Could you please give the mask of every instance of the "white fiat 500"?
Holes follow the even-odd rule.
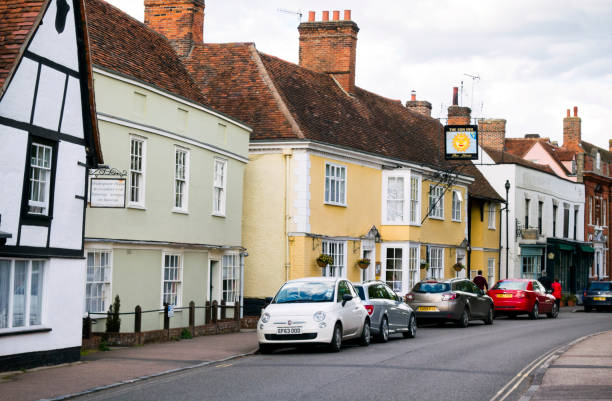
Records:
[[[276,348],[300,344],[326,344],[331,352],[338,352],[344,340],[357,339],[361,345],[366,346],[370,344],[370,325],[369,316],[361,300],[353,286],[348,280],[339,278],[314,277],[288,281],[281,287],[272,301],[262,312],[257,328],[260,353],[269,353]]]

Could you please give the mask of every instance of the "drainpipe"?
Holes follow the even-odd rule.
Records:
[[[244,251],[240,253],[240,297],[239,301],[241,305],[240,306],[240,318],[243,318],[244,314],[244,258],[249,254],[245,251]]]
[[[289,239],[288,235],[289,229],[289,190],[290,158],[292,154],[292,149],[283,149],[284,163],[285,170],[284,189],[284,208],[283,212],[284,220],[284,230],[285,246],[284,259],[285,277],[285,281],[288,281],[290,276],[290,266],[289,243]]]

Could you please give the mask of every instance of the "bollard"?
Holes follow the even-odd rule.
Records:
[[[140,306],[138,304],[135,308],[134,330],[135,333],[140,333],[141,331],[141,323],[142,311]]]
[[[211,311],[212,319],[211,319],[213,323],[215,323],[217,322],[217,318],[218,304],[216,300],[213,300],[212,305]]]
[[[168,313],[169,305],[166,303],[164,303],[164,330],[169,330],[169,318]]]
[[[236,320],[240,320],[240,300],[236,300],[234,306],[234,319]]]
[[[226,317],[226,304],[225,300],[222,300],[221,303],[221,320],[224,320]]]
[[[192,336],[194,335],[195,331],[194,332],[195,320],[195,303],[194,301],[190,301],[189,306],[189,325]]]
[[[209,324],[211,321],[211,305],[210,301],[206,301],[205,306],[205,324]]]

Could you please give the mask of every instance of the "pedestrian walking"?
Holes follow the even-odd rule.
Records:
[[[558,308],[560,307],[560,303],[562,295],[562,288],[558,278],[555,278],[554,281],[551,286],[552,288],[553,293],[552,294],[555,298],[555,302]]]
[[[551,286],[551,282],[547,275],[547,273],[546,271],[542,271],[541,277],[537,280],[544,286],[545,290],[549,290],[552,289]]]
[[[474,284],[483,291],[488,290],[488,283],[485,277],[482,276],[482,270],[478,270],[478,274],[473,280]]]

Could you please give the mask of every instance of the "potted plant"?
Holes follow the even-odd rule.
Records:
[[[560,302],[560,305],[561,307],[566,306],[568,298],[568,296],[566,295],[562,295]]]
[[[454,264],[453,267],[456,272],[459,272],[465,268],[465,267],[462,263],[458,262]]]
[[[366,258],[362,258],[362,259],[357,260],[357,265],[362,269],[367,269],[370,264],[370,259]]]
[[[321,266],[322,268],[328,265],[333,265],[333,257],[327,254],[321,254],[317,257],[316,262],[320,268]]]
[[[427,269],[429,268],[429,264],[425,259],[421,259],[420,264],[420,269],[423,270]]]
[[[567,306],[575,306],[577,299],[575,295],[573,294],[569,294],[567,297]]]

